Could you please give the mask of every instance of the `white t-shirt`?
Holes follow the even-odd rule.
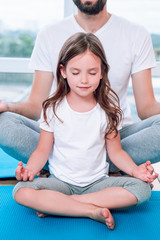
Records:
[[[104,48],[106,54],[107,60],[110,66],[109,74],[109,78],[111,85],[113,89],[118,95],[120,99],[120,105],[122,110],[124,114],[124,119],[122,125],[127,125],[132,123],[131,115],[129,105],[127,101],[127,90],[130,76],[135,73],[156,66],[155,58],[152,45],[151,38],[148,32],[141,26],[139,26],[113,14],[104,26],[98,30],[95,34],[100,40]],[[62,46],[65,41],[72,35],[78,32],[85,32],[78,24],[75,19],[73,15],[54,25],[47,26],[38,34],[34,49],[32,54],[30,63],[30,67],[36,70],[46,71],[53,72],[54,76],[56,76],[56,69],[58,58],[59,53]],[[52,92],[55,91],[56,85],[56,81],[54,81]]]
[[[54,142],[52,151],[49,158],[49,167],[50,173],[55,175],[58,178],[64,181],[74,185],[81,186],[85,186],[99,179],[104,176],[108,175],[108,164],[106,160],[105,130],[106,130],[108,119],[105,113],[98,104],[94,108],[88,112],[83,113],[72,110],[67,101],[66,96],[58,107],[56,112],[57,116],[64,122],[62,122],[56,117],[54,115],[52,108],[47,108],[47,118],[49,125],[49,127],[46,123],[43,118],[43,114],[42,114],[40,127],[46,131],[53,132],[54,134]]]

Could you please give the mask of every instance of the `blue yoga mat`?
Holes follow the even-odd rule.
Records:
[[[116,224],[114,231],[109,230],[105,225],[86,218],[58,217],[52,216],[45,218],[38,218],[34,210],[26,208],[17,204],[12,198],[12,192],[13,186],[0,186],[0,238],[2,240],[26,240],[30,239],[39,240],[49,239],[60,240],[121,240],[119,239],[128,240],[143,240],[160,239],[160,192],[153,192],[150,201],[138,206],[124,210],[112,211]]]
[[[0,178],[4,178],[15,177],[15,169],[17,168],[18,162],[18,161],[10,156],[0,149]]]

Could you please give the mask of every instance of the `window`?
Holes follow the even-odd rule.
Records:
[[[64,16],[64,0],[59,0],[57,1],[51,0],[0,0],[0,57],[6,58],[1,60],[0,65],[0,69],[4,68],[0,73],[0,99],[7,101],[15,101],[24,99],[27,95],[31,86],[33,77],[33,73],[16,73],[11,72],[12,65],[17,65],[20,71],[23,67],[27,60],[20,58],[29,58],[32,52],[37,34],[38,31],[45,25],[61,20]],[[70,3],[67,6],[67,12],[65,15],[69,14],[71,10],[70,7]],[[11,59],[9,58],[19,58],[17,59]]]
[[[0,0],[0,57],[30,57],[34,44],[37,33],[43,26],[52,22],[55,22],[63,18],[64,14],[64,0],[53,1],[53,0],[20,0]]]
[[[9,58],[29,58],[32,52],[36,37],[38,31],[46,25],[60,20],[76,11],[76,8],[72,0],[31,0],[0,0],[0,58],[2,57]],[[122,16],[132,21],[142,25],[150,32],[152,39],[157,61],[160,61],[160,29],[159,25],[160,19],[160,0],[107,0],[108,11],[115,14]],[[11,73],[7,70],[4,72],[0,72],[0,98],[7,101],[15,100],[25,97],[28,86],[32,84],[33,74],[31,73],[24,74],[20,73]],[[13,64],[10,61],[5,63],[5,69]],[[160,85],[157,82],[158,78],[152,79],[156,81],[156,85]],[[0,70],[2,65],[0,61]],[[22,63],[26,60],[22,59]],[[20,64],[18,68],[22,68]],[[11,90],[9,94],[8,90]],[[23,93],[24,89],[26,93]]]
[[[138,24],[140,24],[146,28],[149,32],[151,35],[153,45],[155,53],[156,60],[160,62],[160,24],[159,26],[160,18],[160,0],[108,0],[108,5],[107,3],[108,11],[110,12],[123,17],[129,20]],[[132,114],[134,121],[138,120],[133,93],[131,81],[130,82],[130,86],[128,90],[128,98],[130,105]],[[160,78],[160,73],[158,72],[157,76],[152,78],[154,89],[155,96],[158,101],[160,100],[159,94],[160,90],[159,88],[160,86],[160,82],[159,84]]]

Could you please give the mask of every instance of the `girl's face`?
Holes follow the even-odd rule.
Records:
[[[101,62],[100,58],[88,50],[87,51],[71,59],[67,64],[66,69],[62,68],[61,71],[63,78],[67,78],[67,81],[70,88],[70,94],[72,94],[87,97],[90,95],[93,96],[94,91],[96,90],[102,77],[101,68]]]

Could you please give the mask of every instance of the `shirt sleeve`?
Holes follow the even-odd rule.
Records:
[[[53,110],[50,108],[48,108],[46,112],[47,118],[47,122],[44,120],[43,109],[41,113],[40,124],[40,128],[46,131],[50,132],[54,132],[54,119]]]
[[[151,37],[149,33],[147,32],[145,28],[141,27],[139,27],[134,38],[134,42],[132,46],[132,58],[133,60],[132,65],[131,74],[147,69],[152,68],[156,66],[156,62],[153,47]]]
[[[29,68],[35,70],[46,71],[51,72],[53,71],[52,68],[51,64],[50,55],[49,51],[47,47],[48,46],[47,39],[47,31],[45,28],[38,33],[35,44],[31,57],[29,65]]]

